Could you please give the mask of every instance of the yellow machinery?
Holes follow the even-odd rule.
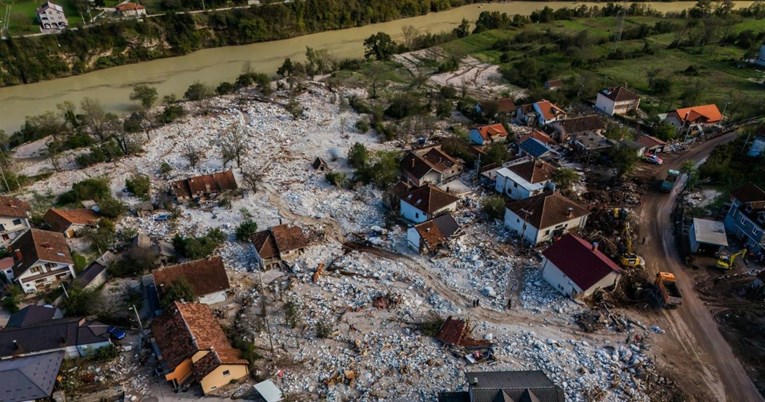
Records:
[[[629,224],[628,222],[625,222],[623,231],[622,233],[625,239],[626,243],[626,251],[620,258],[620,264],[625,267],[629,268],[633,268],[645,265],[644,259],[636,254],[633,248],[632,235]]]
[[[716,262],[716,267],[725,270],[729,270],[735,267],[735,262],[736,258],[745,256],[747,252],[746,248],[730,255],[726,254],[720,255]]]

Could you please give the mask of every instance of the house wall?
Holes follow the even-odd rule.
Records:
[[[516,180],[510,176],[505,176],[498,172],[495,184],[495,190],[506,195],[515,200],[525,199],[543,192],[547,188],[554,189],[554,185],[550,180],[532,184],[525,181]]]
[[[693,224],[692,223],[689,232],[689,237],[690,249],[691,253],[696,253],[698,250],[700,245],[695,236],[695,228]]]
[[[42,27],[45,29],[61,29],[68,26],[68,22],[66,18],[64,13],[56,10],[52,8],[49,8],[38,14],[38,18]]]
[[[683,126],[683,124],[680,120],[679,116],[677,116],[674,112],[669,114],[668,114],[665,120],[665,122],[669,123],[676,127],[678,129]]]
[[[765,237],[763,234],[764,229],[763,225],[751,220],[740,211],[742,204],[735,199],[725,218],[724,222],[726,230],[737,238],[744,241],[746,247],[754,254],[759,254],[765,251]]]
[[[294,259],[299,256],[302,249],[297,249],[288,251],[284,252],[279,253],[282,260],[290,260]]]
[[[552,226],[539,230],[530,224],[527,224],[524,232],[523,226],[524,222],[522,218],[509,209],[505,208],[505,227],[514,232],[520,234],[525,233],[524,238],[530,244],[535,245],[552,239],[554,231],[559,228],[564,228],[563,234],[582,228],[586,225],[587,215],[567,221],[557,225]]]
[[[410,204],[404,200],[401,200],[399,209],[401,216],[408,220],[416,223],[420,223],[425,221],[428,219],[427,214],[421,211]]]
[[[543,278],[554,288],[559,292],[570,297],[575,295],[585,297],[590,295],[597,290],[611,286],[617,283],[621,275],[615,272],[611,272],[587,289],[582,289],[561,271],[557,266],[544,257],[543,264]],[[581,269],[587,269],[585,266]]]
[[[7,247],[10,243],[27,229],[31,227],[27,218],[0,217],[0,245]]]
[[[166,381],[174,381],[179,384],[183,384],[190,375],[191,377],[193,365],[192,358],[187,358],[175,367],[175,369],[165,375]]]
[[[217,292],[212,293],[199,297],[199,303],[206,304],[210,305],[226,301],[227,296],[226,295],[226,290],[222,290]]]
[[[17,279],[25,293],[30,294],[37,292],[39,287],[52,286],[66,280],[71,279],[76,277],[73,265],[60,263],[53,263],[41,260],[26,269]],[[35,279],[31,278],[44,273],[51,273],[51,275]],[[53,271],[61,271],[53,274]],[[46,264],[53,264],[47,267]],[[34,269],[38,272],[33,272]]]
[[[421,252],[421,238],[418,231],[413,227],[409,227],[406,234],[407,240],[408,245],[412,248],[418,252]]]
[[[232,381],[240,379],[248,375],[248,367],[246,364],[232,365],[224,365],[219,366],[214,370],[205,376],[200,382],[204,394],[206,394],[216,389],[226,385]]]
[[[111,341],[107,340],[103,342],[77,346],[76,349],[78,353],[78,357],[84,357],[89,356],[95,353],[98,349],[112,345]]]
[[[585,227],[588,215],[586,215],[581,217],[572,219],[556,225],[545,228],[539,231],[536,240],[536,244],[546,241],[551,240],[555,231],[560,228],[564,229],[563,234],[573,231],[577,231],[577,230]]]
[[[602,111],[611,116],[614,114],[614,102],[610,99],[604,95],[599,92],[596,99],[596,108]]]
[[[477,129],[474,128],[469,130],[469,138],[472,143],[479,145],[484,145],[484,140]]]
[[[531,244],[535,245],[537,236],[537,229],[533,226],[527,223],[524,231],[524,222],[522,218],[509,209],[505,208],[505,227],[514,232],[523,235],[525,242]]]
[[[639,109],[639,105],[640,99],[633,101],[627,101],[615,102],[613,110],[613,114],[622,115],[629,113],[631,111]]]

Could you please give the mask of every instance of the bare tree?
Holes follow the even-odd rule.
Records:
[[[102,142],[107,140],[114,129],[120,125],[119,119],[115,114],[106,112],[99,101],[91,98],[84,98],[81,103],[82,112],[85,125],[89,128],[90,132],[98,137]]]
[[[142,143],[138,135],[138,133],[130,132],[124,129],[117,129],[114,133],[113,137],[116,141],[124,155],[130,155],[140,151]]]
[[[61,152],[61,143],[55,139],[50,142],[47,145],[45,152],[49,159],[50,157],[51,164],[56,172],[61,172],[59,161],[59,155]]]
[[[189,164],[192,168],[196,167],[201,160],[203,155],[196,147],[189,142],[185,140],[182,150],[182,156],[188,160]]]
[[[235,160],[238,167],[242,167],[242,158],[246,153],[246,137],[245,132],[242,126],[238,125],[237,127],[231,127],[225,131],[219,141],[219,145],[221,148],[221,155],[224,162],[224,166],[230,162]]]
[[[260,184],[262,182],[263,176],[262,169],[258,169],[253,167],[250,167],[241,169],[242,177],[244,181],[246,186],[252,190],[253,192],[257,192]]]
[[[414,26],[410,25],[406,25],[402,27],[402,31],[404,38],[404,44],[407,49],[411,50],[414,44],[414,39],[418,36],[419,32]]]

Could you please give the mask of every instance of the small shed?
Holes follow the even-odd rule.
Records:
[[[261,382],[254,385],[254,389],[265,402],[277,402],[282,401],[283,397],[282,392],[271,380],[266,380]]]
[[[727,247],[728,245],[724,224],[722,221],[715,221],[697,218],[694,218],[689,233],[690,249],[692,253],[699,253],[712,254],[718,251],[720,247]]]

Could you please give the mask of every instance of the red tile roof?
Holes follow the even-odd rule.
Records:
[[[599,250],[593,250],[593,245],[587,241],[571,233],[565,235],[545,250],[542,254],[581,289],[586,290],[612,272],[621,273],[620,267]]]
[[[4,196],[0,196],[0,216],[4,217],[21,218],[28,218],[31,211],[31,207],[29,203],[26,202],[13,197]]]
[[[445,153],[439,146],[422,151],[412,151],[408,152],[399,164],[401,170],[409,173],[413,176],[419,179],[423,178],[426,174],[433,170],[442,173],[450,169],[461,162]]]
[[[519,144],[525,142],[529,138],[533,138],[547,145],[554,145],[558,143],[547,134],[541,131],[534,129],[528,134],[526,134],[520,137],[517,142]]]
[[[400,199],[427,214],[431,214],[449,205],[457,202],[459,198],[436,187],[428,184],[424,186],[419,187],[412,190]]]
[[[610,88],[606,88],[600,91],[600,93],[615,102],[632,101],[640,99],[638,95],[634,93],[623,87],[612,87]]]
[[[207,175],[197,176],[182,180],[172,183],[173,191],[178,199],[204,196],[215,193],[221,193],[230,190],[234,190],[238,188],[233,172],[230,170],[222,172]]]
[[[202,296],[229,289],[230,285],[222,259],[218,256],[214,256],[207,258],[157,269],[152,272],[156,285],[160,291],[171,286],[176,281],[181,278],[186,280],[193,290],[196,296]]]
[[[545,120],[550,120],[555,118],[562,114],[565,114],[565,111],[547,100],[540,100],[542,101],[536,102],[536,104]]]
[[[505,128],[500,122],[496,124],[481,126],[475,128],[479,133],[484,140],[491,140],[495,138],[500,138],[507,137],[508,133]]]
[[[681,122],[702,123],[713,124],[721,121],[723,116],[715,104],[708,104],[710,105],[697,106],[678,109],[673,111],[678,117]]]
[[[119,11],[141,10],[145,7],[141,5],[136,3],[128,2],[117,6],[117,7],[114,8],[118,11]]]
[[[543,229],[583,216],[588,215],[589,211],[557,192],[546,192],[522,200],[512,201],[507,204],[507,208],[514,212],[519,217],[524,218],[529,212],[527,222],[538,229]]]
[[[667,143],[655,137],[647,135],[641,135],[637,140],[638,143],[649,148],[657,146],[663,146]]]
[[[51,208],[46,213],[43,218],[44,221],[50,225],[52,229],[62,233],[74,224],[81,225],[96,225],[100,219],[100,216],[92,210],[87,208],[83,208],[67,210]]]

